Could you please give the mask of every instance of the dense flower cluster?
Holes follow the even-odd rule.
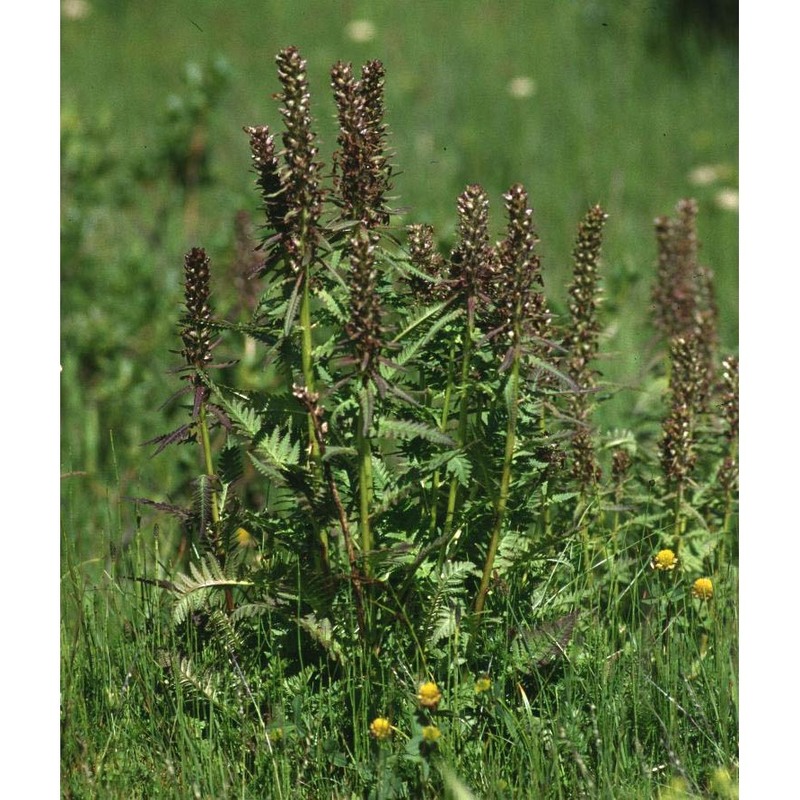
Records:
[[[421,706],[435,711],[443,695],[435,682],[426,682],[419,687],[418,694],[418,700]]]
[[[713,597],[714,589],[713,584],[710,578],[703,577],[695,580],[692,589],[692,593],[693,597],[703,600],[709,600]]]
[[[427,725],[422,728],[421,732],[423,741],[429,744],[435,744],[441,736],[441,731],[436,725]]]
[[[392,727],[390,721],[383,717],[376,717],[371,723],[369,727],[371,735],[378,740],[384,740],[390,738],[392,731]]]
[[[678,560],[674,552],[670,549],[662,549],[656,554],[651,563],[653,569],[661,571],[667,571],[675,569],[678,563]]]
[[[391,169],[385,150],[386,126],[383,120],[384,112],[383,92],[385,71],[382,63],[376,60],[363,64],[361,80],[354,79],[352,64],[339,62],[331,69],[331,82],[337,107],[340,133],[338,137],[339,149],[334,156],[334,182],[344,219],[360,221],[368,228],[389,224],[389,214],[386,204],[386,195],[390,188]]]

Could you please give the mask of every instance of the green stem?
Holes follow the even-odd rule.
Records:
[[[309,276],[307,272],[304,278],[300,314],[300,323],[302,339],[301,364],[306,389],[312,394],[315,390],[315,382],[313,366],[313,344],[311,328],[310,294],[309,285]],[[314,432],[313,422],[309,419],[309,440],[312,460],[318,461],[319,449]]]
[[[511,478],[511,468],[516,440],[517,407],[519,391],[520,355],[518,351],[514,356],[511,368],[510,381],[509,411],[504,459],[499,492],[496,504],[492,532],[479,589],[474,606],[476,628],[479,623],[481,614],[483,610],[496,554],[498,549],[509,496],[509,490]]]
[[[199,409],[199,429],[205,472],[209,477],[214,475],[214,468],[209,429],[207,422],[206,404],[202,402]],[[217,550],[221,552],[221,546],[219,540],[219,529],[220,515],[216,490],[212,486],[211,495],[211,513],[214,526],[214,539]]]
[[[363,410],[359,415],[357,440],[359,460],[359,525],[365,573],[369,575],[371,571],[369,556],[373,548],[372,532],[370,522],[370,515],[373,481],[372,468],[371,445],[368,432],[364,430],[365,420]],[[364,386],[365,391],[369,390]]]
[[[548,480],[546,487],[542,494],[543,511],[542,516],[543,534],[543,538],[546,542],[550,540],[551,526],[551,509],[548,500],[548,496],[550,489],[550,480]],[[539,419],[539,430],[542,441],[546,441],[547,431],[545,411],[542,407]]]
[[[678,484],[676,491],[674,514],[674,534],[675,550],[676,556],[679,555],[682,538],[683,528],[683,520],[682,509],[684,493],[684,485],[682,479]]]
[[[315,381],[313,363],[313,344],[311,315],[310,280],[310,271],[307,266],[304,278],[300,311],[301,345],[301,364],[305,386],[310,394],[315,391]],[[308,416],[309,458],[315,478],[320,482],[322,478],[320,450],[314,426],[314,421]],[[311,521],[319,540],[321,561],[323,569],[328,572],[330,564],[329,542],[327,532],[324,526],[318,526],[315,519]]]
[[[459,393],[459,419],[457,441],[459,447],[464,448],[466,443],[469,407],[470,371],[474,325],[472,317],[468,314],[465,332],[465,339],[462,360]],[[448,534],[452,531],[458,494],[458,479],[453,475],[450,484],[450,489],[443,533]],[[440,561],[443,557],[443,550]]]
[[[439,427],[442,432],[445,432],[449,418],[454,384],[453,378],[455,354],[456,345],[454,343],[450,351],[448,366],[448,377],[444,395],[441,415]],[[438,516],[438,508],[439,492],[441,484],[441,474],[439,469],[435,469],[432,478],[432,489],[431,514],[429,530],[435,532]]]
[[[209,430],[207,420],[207,412],[205,402],[200,403],[198,424],[203,456],[205,472],[209,478],[215,475]],[[221,518],[217,493],[212,482],[210,496],[213,533],[212,538],[217,558],[224,559],[225,552],[221,537],[220,524]],[[234,603],[232,590],[228,587],[224,590],[228,614],[234,610]]]

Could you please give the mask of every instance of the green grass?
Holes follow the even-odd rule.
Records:
[[[64,538],[62,649],[62,794],[67,797],[152,798],[209,797],[438,797],[448,768],[480,798],[572,797],[579,791],[601,798],[735,797],[732,788],[724,789],[725,774],[735,786],[738,751],[737,645],[736,572],[720,574],[713,606],[689,599],[675,574],[640,571],[620,594],[620,603],[597,624],[583,625],[564,662],[523,672],[503,645],[488,662],[493,687],[483,695],[474,694],[475,676],[457,669],[437,677],[445,697],[432,719],[443,733],[434,755],[421,758],[417,751],[420,727],[413,697],[417,664],[355,653],[351,661],[311,660],[305,665],[269,656],[244,692],[230,664],[228,677],[220,681],[212,656],[196,657],[193,668],[179,666],[169,652],[200,653],[192,628],[173,629],[168,594],[122,577],[153,574],[154,542],[146,553],[140,536],[128,550],[104,565],[75,564],[73,543]],[[379,713],[387,714],[397,730],[390,742],[372,742],[367,732],[370,720]],[[521,625],[532,606],[518,595],[509,600],[508,617]],[[250,650],[271,653],[271,642],[254,639],[241,652],[243,667],[253,659]],[[545,610],[558,607],[558,598],[536,593]],[[506,634],[500,626],[490,636],[501,642]],[[581,612],[589,622],[594,610],[585,607]],[[253,707],[250,692],[260,700]]]
[[[192,625],[173,625],[172,595],[131,577],[171,577],[178,531],[123,498],[179,499],[196,472],[195,455],[185,448],[152,460],[141,443],[177,424],[176,409],[160,407],[177,386],[167,370],[176,365],[183,253],[194,244],[205,246],[218,266],[213,299],[220,312],[235,307],[236,295],[223,270],[233,260],[233,216],[258,207],[243,124],[278,124],[274,55],[294,43],[308,61],[313,111],[328,164],[337,137],[327,71],[335,61],[380,58],[387,68],[386,107],[397,177],[398,226],[429,221],[448,246],[455,240],[456,198],[468,183],[481,182],[492,200],[491,235],[502,237],[502,194],[517,180],[528,187],[539,233],[546,293],[556,313],[565,314],[575,225],[590,204],[599,202],[609,214],[603,245],[602,374],[611,394],[595,418],[601,433],[650,425],[663,408],[664,380],[651,369],[657,350],[649,315],[657,252],[651,223],[684,196],[698,197],[701,257],[715,272],[722,352],[736,352],[738,340],[738,215],[717,203],[719,190],[737,187],[737,52],[687,39],[676,51],[666,46],[658,3],[581,2],[480,4],[463,2],[130,4],[105,0],[84,19],[62,21],[62,451],[61,659],[62,795],[66,797],[435,797],[459,780],[479,797],[630,797],[735,796],[716,769],[737,775],[738,576],[733,565],[716,574],[714,602],[691,600],[682,577],[650,571],[646,561],[668,531],[663,517],[626,526],[623,571],[590,588],[573,551],[531,568],[541,582],[513,587],[499,619],[525,627],[569,609],[570,599],[592,597],[552,681],[539,682],[507,645],[505,623],[489,624],[491,693],[475,696],[474,675],[459,667],[459,644],[446,638],[436,679],[445,694],[436,720],[444,734],[435,752],[420,755],[416,681],[425,674],[425,658],[399,634],[382,642],[383,653],[336,660],[309,642],[265,641],[259,627],[244,628],[243,664],[235,666]],[[195,60],[206,74],[216,57],[224,57],[230,71],[207,116],[208,175],[192,208],[158,153],[176,130],[165,121],[169,95],[188,97],[184,65]],[[368,724],[378,713],[389,713],[398,732],[385,744],[369,737]],[[705,164],[723,165],[723,176],[710,185],[693,185],[690,171]],[[345,24],[367,18],[376,28],[371,42],[352,42]],[[533,79],[532,95],[514,98],[507,88],[516,76]],[[194,675],[186,674],[174,653],[192,655]],[[212,692],[203,681],[203,670],[220,680]],[[544,580],[556,564],[570,577]]]

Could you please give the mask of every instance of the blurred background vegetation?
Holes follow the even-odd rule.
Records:
[[[672,214],[677,199],[694,195],[700,202],[701,257],[716,273],[722,350],[736,352],[738,324],[738,6],[728,0],[586,0],[479,2],[460,0],[374,2],[199,0],[163,3],[146,0],[63,0],[62,5],[62,461],[65,533],[87,557],[133,528],[133,507],[117,501],[127,495],[166,499],[181,483],[182,464],[174,455],[153,459],[143,442],[171,428],[162,406],[179,384],[167,370],[177,364],[183,254],[192,244],[207,248],[214,268],[217,312],[236,314],[234,219],[244,209],[260,225],[245,125],[269,124],[279,131],[274,55],[286,45],[297,45],[308,62],[313,107],[326,164],[335,145],[335,119],[327,72],[335,61],[383,60],[387,71],[387,116],[396,165],[397,225],[431,222],[446,246],[455,230],[455,199],[467,183],[480,182],[492,197],[495,234],[503,226],[501,194],[515,181],[525,183],[534,206],[547,292],[556,311],[563,310],[576,225],[589,205],[598,202],[609,212],[603,255],[605,296],[602,371],[615,393],[602,410],[601,427],[630,427],[630,417],[660,399],[658,387],[640,387],[653,346],[649,317],[656,253],[652,222],[657,215]]]

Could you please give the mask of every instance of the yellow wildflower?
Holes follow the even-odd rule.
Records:
[[[491,679],[487,676],[482,676],[476,680],[475,687],[475,693],[480,694],[487,691],[491,688]]]
[[[693,597],[703,600],[710,600],[713,596],[713,584],[710,578],[699,578],[693,583],[692,592]]]
[[[425,708],[429,708],[435,710],[439,703],[442,697],[441,692],[435,682],[426,682],[420,686],[418,693],[418,699],[421,706]]]
[[[370,725],[370,732],[373,737],[379,740],[385,740],[391,736],[392,728],[390,721],[388,719],[381,717],[376,717]]]
[[[679,562],[674,552],[670,549],[661,549],[651,561],[651,567],[656,570],[663,571],[676,569],[675,568]]]
[[[423,740],[430,744],[435,744],[441,735],[440,729],[434,725],[423,726],[421,733]]]
[[[239,527],[234,534],[235,540],[240,547],[249,548],[253,548],[257,546],[257,541],[248,530],[242,527]]]

